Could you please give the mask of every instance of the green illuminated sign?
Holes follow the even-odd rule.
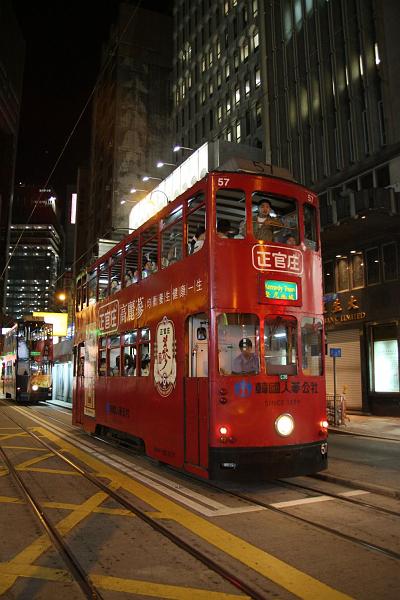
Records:
[[[272,280],[265,280],[265,297],[269,299],[284,300],[291,300],[296,301],[298,298],[298,288],[296,283],[292,282]]]
[[[30,354],[32,356],[40,356],[41,354],[41,352],[35,351],[31,351]]]

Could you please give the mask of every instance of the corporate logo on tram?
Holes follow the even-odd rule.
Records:
[[[154,350],[155,354],[154,367],[154,380],[155,386],[160,395],[166,397],[172,392],[176,384],[176,343],[175,328],[173,323],[165,315],[160,323],[157,324]]]
[[[286,246],[269,246],[262,244],[255,244],[252,249],[252,259],[253,267],[260,271],[273,271],[297,275],[301,275],[303,272],[303,256],[300,250],[294,248],[290,248]]]
[[[251,383],[245,380],[242,380],[234,384],[234,392],[235,396],[238,396],[242,398],[246,398],[250,396],[252,392],[252,387],[253,387]]]

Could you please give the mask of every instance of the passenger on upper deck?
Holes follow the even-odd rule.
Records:
[[[111,293],[114,293],[120,290],[121,288],[117,278],[114,277],[111,282]]]
[[[261,200],[258,206],[258,213],[253,215],[253,219],[252,220],[254,237],[259,240],[268,241],[273,241],[274,237],[274,227],[281,227],[280,219],[273,211],[270,201],[266,198]]]
[[[219,219],[217,225],[217,236],[221,238],[229,238],[228,234],[231,230],[231,225],[229,220],[227,219]]]
[[[153,274],[158,270],[156,262],[152,260],[148,259],[144,262],[142,274],[142,278],[146,278]]]
[[[259,371],[259,363],[258,358],[256,354],[252,352],[252,341],[248,338],[244,338],[239,341],[240,354],[233,360],[232,371],[233,374],[257,374]]]
[[[204,226],[198,226],[195,234],[190,242],[190,254],[194,253],[200,250],[202,247],[204,243],[205,235],[205,231],[206,231]]]

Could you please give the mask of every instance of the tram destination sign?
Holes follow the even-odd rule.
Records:
[[[287,281],[271,280],[266,279],[264,283],[265,298],[276,300],[285,300],[298,301],[298,286],[296,282]]]

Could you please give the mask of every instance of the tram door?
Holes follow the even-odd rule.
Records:
[[[185,462],[194,465],[207,468],[208,464],[208,399],[209,391],[208,368],[208,351],[209,335],[208,318],[206,314],[200,313],[189,318],[187,322],[189,347],[188,373],[185,379]]]
[[[75,397],[75,422],[80,425],[83,421],[84,408],[85,396],[85,346],[84,342],[79,344],[75,355],[76,364],[75,365],[76,380]]]

